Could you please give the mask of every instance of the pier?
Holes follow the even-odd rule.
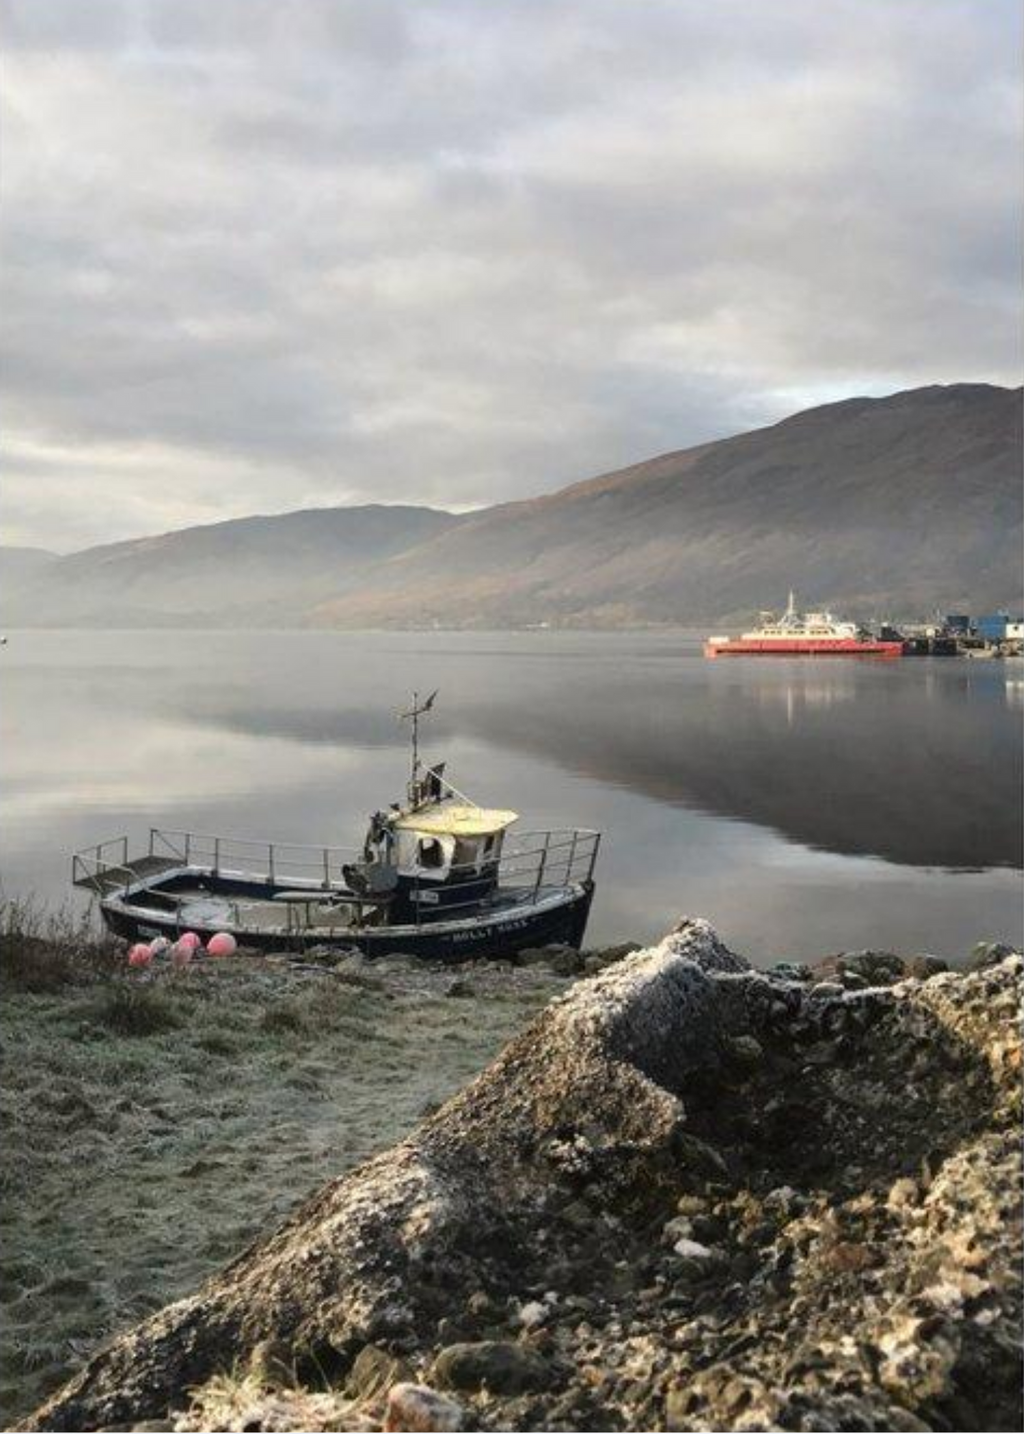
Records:
[[[1024,618],[1011,618],[1007,612],[976,618],[963,614],[948,614],[928,623],[883,624],[879,634],[881,638],[902,641],[904,657],[961,657],[998,659],[1024,657]]]

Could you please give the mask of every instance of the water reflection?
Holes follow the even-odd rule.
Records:
[[[477,719],[507,745],[518,745],[567,763],[597,779],[619,783],[664,800],[772,827],[791,839],[839,853],[871,855],[906,864],[971,868],[1022,864],[1022,843],[1017,796],[1022,775],[1018,723],[1008,717],[999,684],[907,669],[898,673],[863,672],[834,682],[804,681],[798,672],[706,682],[690,663],[637,691],[579,683],[570,694],[540,690],[532,693],[529,723],[503,701],[476,706]]]
[[[454,779],[482,799],[515,806],[536,826],[576,821],[607,831],[592,933],[595,939],[649,938],[681,911],[710,915],[737,945],[757,955],[812,954],[839,944],[922,945],[953,956],[981,935],[1015,939],[1019,928],[1019,879],[1008,868],[1021,862],[1019,716],[1021,685],[999,665],[931,662],[823,667],[796,662],[706,663],[677,634],[615,635],[91,634],[21,634],[5,652],[3,877],[6,888],[64,895],[69,850],[126,829],[141,838],[151,823],[343,846],[359,839],[363,813],[399,794],[405,775],[405,733],[395,714],[411,689],[442,687],[442,702],[429,728],[428,751],[452,758]],[[964,868],[953,878],[935,867]]]

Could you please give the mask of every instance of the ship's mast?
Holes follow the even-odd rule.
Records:
[[[415,806],[418,799],[418,775],[420,767],[418,739],[419,718],[431,710],[438,695],[438,688],[420,704],[418,691],[413,693],[413,703],[409,710],[400,714],[400,720],[411,720],[411,771],[408,791],[410,803]]]

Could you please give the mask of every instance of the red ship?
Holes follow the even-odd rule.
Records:
[[[903,656],[903,642],[878,639],[854,623],[840,621],[827,611],[800,614],[796,611],[794,595],[791,591],[787,609],[779,618],[769,612],[760,613],[760,627],[737,638],[719,635],[708,637],[704,647],[705,657],[736,655],[837,656],[892,658]]]

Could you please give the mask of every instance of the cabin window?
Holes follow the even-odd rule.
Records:
[[[445,865],[445,853],[441,844],[436,838],[429,837],[420,839],[419,848],[419,863],[422,868],[429,869],[439,869]]]

